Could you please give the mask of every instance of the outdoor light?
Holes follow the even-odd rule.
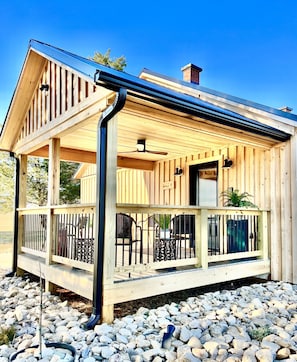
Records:
[[[183,172],[184,171],[180,168],[178,167],[176,168],[175,169],[174,176],[181,176]]]
[[[144,139],[140,139],[137,141],[136,148],[138,152],[144,152],[145,150],[145,141]]]
[[[227,169],[228,169],[233,165],[233,161],[227,158],[227,159],[224,160],[224,164],[223,164],[222,168]]]
[[[40,91],[48,91],[49,89],[49,85],[47,84],[42,84],[40,88]]]

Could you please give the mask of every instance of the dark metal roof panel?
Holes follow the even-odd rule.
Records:
[[[191,96],[178,92],[131,75],[99,64],[93,61],[69,52],[35,40],[30,40],[30,47],[34,50],[75,70],[89,78],[92,81],[105,87],[116,91],[121,87],[126,88],[128,93],[151,101],[173,109],[208,119],[208,120],[272,138],[279,141],[284,141],[290,138],[289,134],[246,117],[239,114],[219,107]],[[190,84],[186,83],[187,87]]]
[[[297,122],[297,115],[293,113],[285,112],[281,110],[255,102],[221,92],[193,83],[188,82],[183,80],[176,79],[150,70],[144,67],[143,72],[181,85],[203,92],[237,103],[250,107],[270,113],[278,116],[292,120]]]

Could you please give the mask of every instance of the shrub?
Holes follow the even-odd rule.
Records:
[[[15,335],[15,328],[14,326],[10,326],[8,327],[1,327],[0,330],[0,345],[7,344],[13,340]]]
[[[248,332],[251,338],[258,341],[262,341],[264,337],[265,337],[271,334],[272,332],[269,326],[263,326],[265,327],[261,327],[254,329],[252,329]]]

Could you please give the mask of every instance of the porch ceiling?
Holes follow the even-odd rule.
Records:
[[[269,148],[278,142],[275,140],[222,125],[215,124],[211,121],[189,115],[147,102],[137,100],[130,96],[127,100],[125,107],[118,115],[118,141],[117,148],[119,156],[135,159],[154,161],[167,158],[170,159],[203,152],[208,152],[215,149],[222,148],[237,144],[246,145],[258,148]],[[62,148],[77,150],[81,153],[86,152],[96,153],[96,148],[97,126],[100,115],[100,112],[81,125],[80,128],[69,128],[59,135]],[[146,150],[167,152],[167,156],[150,153],[136,152],[136,144],[138,139],[146,139]]]

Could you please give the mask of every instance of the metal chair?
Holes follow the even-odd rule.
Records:
[[[184,244],[185,253],[186,251],[187,241],[189,241],[189,248],[194,250],[194,256],[195,254],[195,215],[192,215],[183,214],[179,215],[176,215],[176,216],[172,218],[171,223],[172,226],[171,231],[171,238],[174,239],[179,247],[179,252],[181,253],[182,244]]]
[[[139,262],[142,263],[143,261],[143,241],[142,230],[141,226],[137,225],[135,220],[129,215],[122,213],[117,213],[116,218],[116,243],[115,241],[116,249],[116,266],[117,264],[117,246],[122,247],[122,265],[126,264],[125,263],[125,248],[128,247],[128,255],[129,265],[133,264],[132,263],[132,257],[134,252],[135,258],[135,263],[137,263],[138,247],[139,243]]]

